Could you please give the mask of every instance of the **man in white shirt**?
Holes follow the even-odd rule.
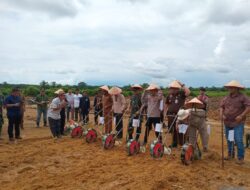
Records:
[[[59,138],[61,137],[60,130],[60,120],[61,118],[60,113],[61,109],[65,107],[67,104],[67,102],[65,100],[65,95],[64,91],[60,89],[54,93],[58,95],[58,97],[54,98],[49,106],[48,113],[48,119],[51,132],[54,138]]]
[[[71,119],[74,119],[74,93],[73,95],[71,88],[70,90],[69,88],[68,93],[66,93],[67,107],[66,111],[67,113],[67,121],[69,121],[70,115],[71,112]]]
[[[74,109],[75,117],[75,121],[78,121],[78,117],[80,119],[81,118],[79,110],[80,102],[80,98],[83,96],[79,93],[79,89],[76,89],[74,96]]]

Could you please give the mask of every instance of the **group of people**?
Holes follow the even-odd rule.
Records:
[[[159,126],[167,128],[167,132],[172,133],[172,142],[170,146],[174,148],[187,142],[191,143],[195,149],[197,142],[198,134],[200,135],[204,152],[208,151],[208,141],[209,131],[206,123],[209,104],[209,100],[205,93],[206,88],[200,88],[200,95],[190,100],[189,101],[190,90],[182,83],[178,81],[173,81],[169,86],[168,94],[165,98],[163,92],[156,84],[151,84],[147,89],[143,89],[140,85],[131,85],[132,95],[128,104],[120,88],[116,87],[101,86],[94,99],[94,120],[95,124],[99,124],[98,117],[103,118],[104,130],[105,134],[109,134],[116,130],[118,142],[123,138],[123,119],[125,114],[129,113],[129,118],[126,141],[132,139],[139,140],[143,123],[145,122],[145,131],[143,145],[147,144],[149,135],[153,125],[156,137],[161,143],[162,139],[162,129],[156,130]],[[46,95],[43,88],[34,101],[37,105],[37,127],[39,127],[41,114],[43,115],[44,126],[47,126],[47,119],[54,138],[59,138],[63,135],[63,131],[65,124],[65,120],[69,121],[71,119],[78,121],[82,120],[85,125],[89,122],[90,100],[85,89],[81,95],[78,89],[74,93],[70,89],[66,94],[61,88],[55,92],[56,96],[49,105],[49,99]],[[223,99],[220,105],[220,116],[225,127],[228,149],[228,156],[224,159],[229,160],[233,159],[235,154],[234,143],[238,150],[238,158],[237,163],[242,164],[244,161],[244,147],[243,143],[244,127],[246,116],[250,111],[250,99],[239,91],[245,87],[236,81],[232,81],[225,85],[229,92],[228,96]],[[4,100],[0,100],[0,136],[1,134],[1,127],[3,122],[2,115],[2,107],[7,107],[8,127],[9,140],[13,142],[13,126],[15,126],[15,138],[20,140],[21,112],[21,107],[23,107],[24,102],[18,89],[13,89],[12,94]],[[233,137],[233,141],[229,139],[232,129],[234,132]],[[165,125],[165,118],[167,118],[167,125]],[[115,122],[115,128],[111,127]],[[134,128],[137,129],[134,136]]]

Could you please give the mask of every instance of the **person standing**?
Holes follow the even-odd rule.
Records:
[[[228,94],[222,101],[220,105],[220,115],[221,119],[224,123],[227,141],[228,151],[228,157],[225,158],[225,160],[230,160],[234,158],[234,141],[237,148],[237,155],[238,159],[236,163],[240,165],[244,163],[244,159],[245,153],[243,141],[244,131],[244,125],[246,120],[246,116],[250,111],[250,98],[240,92],[241,89],[242,91],[245,87],[241,85],[238,81],[233,80],[225,85],[224,87],[226,87],[229,92],[229,96]],[[233,136],[229,138],[229,133]]]
[[[0,95],[0,140],[2,140],[2,128],[4,123],[3,114],[3,109],[4,99],[2,95]]]
[[[58,95],[58,97],[54,98],[49,106],[48,112],[48,116],[49,126],[52,134],[55,139],[60,138],[61,138],[61,133],[60,129],[61,127],[60,120],[61,122],[61,117],[60,113],[62,109],[66,107],[67,103],[65,100],[65,94],[63,90],[61,88],[54,93]]]
[[[79,110],[80,102],[80,98],[83,96],[79,93],[79,89],[76,89],[74,96],[74,112],[75,116],[74,120],[77,121],[79,120],[77,119],[81,120],[81,116]]]
[[[108,93],[112,95],[113,105],[113,109],[115,121],[115,125],[117,133],[117,139],[120,140],[123,138],[123,115],[125,111],[127,108],[127,106],[125,98],[123,94],[122,93],[121,95],[122,91],[120,88],[116,87],[112,87]]]
[[[203,103],[204,107],[201,109],[204,109],[207,113],[208,108],[208,104],[209,100],[208,96],[206,94],[206,89],[203,87],[200,88],[200,93],[198,97],[197,98]]]
[[[110,134],[112,130],[112,111],[113,101],[112,97],[109,93],[109,89],[107,85],[100,87],[100,88],[102,91],[103,95],[102,100],[103,106],[104,122],[105,134]]]
[[[43,121],[44,127],[47,127],[47,112],[49,100],[48,96],[45,93],[45,89],[41,89],[40,94],[35,98],[35,102],[37,105],[37,115],[36,124],[38,128],[40,125],[40,121],[42,113],[43,115]]]
[[[141,92],[143,89],[141,86],[136,84],[136,85],[131,86],[131,89],[133,93],[132,97],[131,95],[129,110],[130,110],[130,114],[128,126],[128,140],[134,139],[133,138],[133,134],[134,130],[133,121],[135,118],[139,122],[137,127],[136,128],[136,135],[135,140],[138,141],[141,133],[142,117],[140,110],[142,105],[141,98]]]
[[[141,108],[141,112],[143,110],[146,105],[147,107],[147,117],[146,128],[144,138],[144,145],[147,144],[149,133],[152,128],[152,124],[154,127],[154,129],[156,129],[156,125],[161,123],[161,117],[160,119],[161,112],[160,107],[160,103],[162,99],[163,98],[161,93],[158,93],[159,89],[158,85],[152,84],[146,89],[148,92],[148,94],[146,100],[147,100],[143,105]],[[155,134],[158,139],[158,136],[160,141],[162,141],[161,136],[159,137],[160,134],[160,132],[155,131]]]
[[[83,93],[82,97],[80,99],[80,106],[79,106],[81,114],[82,114],[83,123],[84,125],[88,124],[89,120],[90,103],[90,99],[89,98],[86,90],[84,90]]]
[[[102,98],[101,91],[98,91],[94,98],[94,106],[93,104],[94,108],[94,115],[95,113],[94,118],[95,124],[98,125],[98,116],[103,117],[103,111]]]
[[[186,99],[189,95],[190,93],[190,90],[178,81],[173,81],[169,86],[169,93],[166,99],[165,106],[165,111],[167,115],[168,121],[168,127],[170,131],[172,134],[172,144],[171,146],[172,148],[177,147],[178,143],[179,136],[177,135],[179,134],[175,126],[176,126],[177,112],[178,114],[179,109],[183,108]],[[171,126],[171,130],[170,128]]]
[[[11,95],[8,96],[5,100],[4,104],[7,110],[8,126],[8,131],[9,139],[10,141],[14,141],[13,128],[15,128],[15,138],[18,139],[22,139],[20,135],[20,126],[21,108],[21,99],[19,95],[19,89],[17,88],[13,88],[12,91]]]
[[[188,135],[189,143],[191,143],[195,149],[198,148],[197,145],[197,141],[198,135],[200,135],[202,143],[203,148],[203,152],[207,152],[208,146],[208,136],[206,124],[206,114],[204,109],[204,104],[197,98],[193,98],[193,99],[189,101],[185,104],[185,108],[189,109],[189,122]]]
[[[67,121],[69,121],[71,117],[72,120],[74,120],[74,93],[73,95],[71,88],[70,90],[69,88],[68,93],[66,93],[66,99],[68,103],[66,108],[67,116]]]

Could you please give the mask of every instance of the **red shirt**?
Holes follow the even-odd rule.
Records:
[[[239,93],[235,95],[229,95],[225,97],[222,101],[220,105],[223,110],[224,115],[226,118],[224,121],[225,125],[229,127],[234,127],[245,122],[246,118],[245,116],[240,123],[235,122],[235,118],[244,112],[247,107],[250,107],[250,100],[247,96],[240,93]]]

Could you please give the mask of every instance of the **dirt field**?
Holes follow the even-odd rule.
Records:
[[[219,124],[214,120],[209,120],[212,127],[210,141],[209,152],[204,154],[202,160],[196,161],[190,166],[185,166],[181,164],[180,157],[180,149],[173,150],[172,155],[164,157],[158,160],[151,158],[148,147],[146,153],[141,153],[132,157],[127,156],[125,145],[117,146],[110,150],[103,150],[100,138],[97,142],[91,144],[87,144],[84,139],[72,139],[69,137],[65,137],[56,142],[51,139],[49,128],[35,128],[35,118],[36,110],[29,106],[25,114],[25,130],[21,131],[23,139],[11,144],[8,143],[7,132],[6,119],[3,131],[4,140],[0,141],[0,190],[7,190],[11,189],[16,190],[65,189],[73,190],[84,189],[181,189],[212,189],[250,189],[250,149],[246,149],[246,158],[244,166],[235,165],[235,161],[225,162],[225,169],[221,169],[220,151],[221,153],[221,129]],[[217,118],[217,111],[214,107],[213,111],[209,114],[213,119]],[[154,139],[153,133],[151,132],[150,140]],[[166,140],[170,143],[170,137]],[[125,126],[128,124],[126,120]]]

